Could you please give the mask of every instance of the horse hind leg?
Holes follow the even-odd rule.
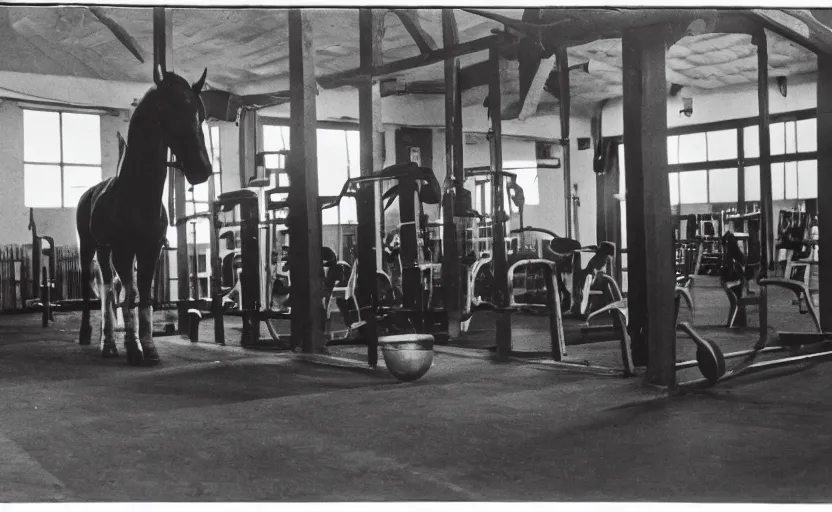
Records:
[[[93,280],[93,274],[98,278],[98,274],[94,268],[93,259],[95,254],[95,250],[89,243],[82,240],[79,247],[81,270],[82,294],[82,316],[79,340],[79,345],[91,345],[92,329],[90,319],[90,303],[94,286],[98,289],[100,295],[100,287],[97,279]]]
[[[98,251],[99,273],[101,278],[102,284],[100,288],[101,312],[102,316],[101,327],[101,340],[100,347],[102,358],[119,357],[114,335],[115,313],[115,297],[113,287],[113,274],[111,264],[111,250],[102,247]]]
[[[137,255],[137,276],[139,300],[139,335],[141,346],[144,356],[144,366],[153,366],[159,364],[161,360],[153,342],[153,307],[152,284],[155,271],[159,258],[161,245],[142,252]]]

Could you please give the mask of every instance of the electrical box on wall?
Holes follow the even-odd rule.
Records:
[[[585,150],[590,149],[591,145],[591,139],[588,137],[582,137],[577,139],[578,145],[578,150]]]

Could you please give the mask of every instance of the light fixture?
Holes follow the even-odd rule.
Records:
[[[682,99],[683,107],[682,111],[681,109],[679,114],[683,114],[688,117],[691,117],[693,113],[693,98],[687,98],[683,97]]]

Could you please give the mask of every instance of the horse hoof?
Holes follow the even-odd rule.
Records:
[[[111,358],[118,357],[119,355],[117,347],[114,342],[104,343],[101,349],[101,354],[103,358]]]
[[[125,344],[125,348],[127,352],[127,360],[128,364],[134,366],[138,366],[142,365],[144,360],[144,356],[138,342],[132,341],[133,342],[127,341]]]
[[[144,361],[143,362],[143,366],[153,366],[158,365],[161,361],[158,353],[153,342],[144,342],[140,344],[142,348]]]

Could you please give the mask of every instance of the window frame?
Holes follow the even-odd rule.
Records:
[[[58,114],[58,127],[59,145],[58,150],[59,158],[58,162],[28,161],[24,151],[22,157],[24,188],[24,204],[26,208],[47,209],[55,209],[76,208],[77,204],[66,205],[65,177],[66,167],[75,167],[95,169],[99,169],[99,182],[103,177],[103,162],[102,131],[101,126],[103,113],[96,111],[86,111],[82,109],[67,109],[55,107],[46,108],[26,104],[28,105],[18,105],[21,111],[21,118],[25,118],[25,111]],[[80,163],[69,163],[64,160],[64,141],[63,124],[64,114],[70,114],[95,116],[99,122],[98,143],[101,158],[98,164]],[[55,166],[60,168],[60,204],[56,206],[29,206],[26,202],[25,188],[26,170],[27,165],[44,166]],[[23,139],[23,145],[25,148],[26,133],[24,120]]]

